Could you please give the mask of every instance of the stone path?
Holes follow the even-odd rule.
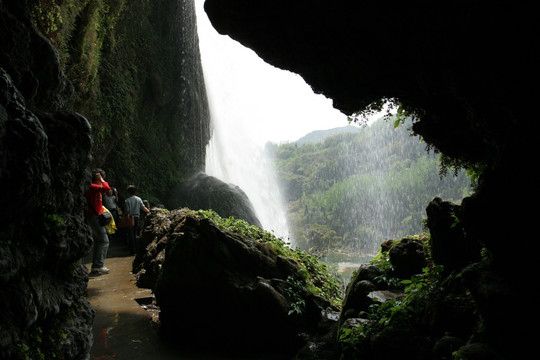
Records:
[[[129,255],[126,247],[117,241],[111,241],[107,260],[105,264],[110,270],[109,274],[97,276],[90,276],[88,287],[88,300],[96,312],[94,323],[94,344],[91,350],[91,360],[107,360],[112,359],[119,360],[130,359],[161,360],[178,359],[195,360],[204,358],[191,355],[181,355],[178,351],[173,351],[159,340],[157,324],[151,319],[158,314],[146,310],[140,305],[152,295],[149,290],[136,288],[134,276],[131,272],[131,265],[134,257]],[[90,270],[90,258],[85,258],[85,264]]]

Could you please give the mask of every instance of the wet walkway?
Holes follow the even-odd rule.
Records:
[[[178,359],[195,360],[204,358],[190,355],[186,356],[174,352],[159,340],[158,333],[158,325],[152,320],[153,316],[157,316],[156,312],[148,311],[141,305],[147,304],[151,295],[150,290],[137,288],[134,276],[131,272],[131,266],[134,257],[128,255],[127,247],[119,241],[111,241],[107,259],[105,264],[110,270],[109,274],[95,276],[91,275],[88,284],[88,299],[91,305],[96,312],[94,322],[94,342],[91,352],[91,360],[133,360],[142,359],[161,360]],[[85,264],[90,270],[90,257],[86,257]]]

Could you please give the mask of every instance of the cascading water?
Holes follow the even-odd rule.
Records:
[[[283,204],[275,173],[269,160],[264,151],[264,144],[252,139],[251,135],[245,131],[228,125],[225,119],[215,119],[213,133],[207,150],[206,167],[206,174],[217,177],[223,181],[237,185],[246,193],[254,207],[256,214],[264,229],[274,231],[275,235],[281,237],[289,237],[287,222]]]
[[[206,173],[228,183],[239,186],[246,194],[252,203],[258,218],[265,230],[273,231],[276,236],[281,237],[287,240],[289,234],[285,212],[275,173],[271,167],[271,163],[265,155],[264,147],[267,141],[257,124],[262,109],[251,108],[249,103],[244,103],[237,94],[227,92],[215,93],[215,88],[225,88],[224,84],[217,84],[222,78],[207,72],[205,66],[205,49],[211,46],[215,53],[216,47],[223,46],[222,56],[227,56],[227,46],[234,46],[242,48],[240,44],[231,44],[232,40],[221,38],[221,42],[213,42],[208,36],[220,36],[211,27],[203,9],[203,0],[196,0],[196,5],[201,55],[212,121],[212,136],[206,151]],[[231,67],[221,71],[233,72],[238,71]],[[207,29],[206,38],[202,33]],[[233,83],[229,87],[233,92]],[[227,66],[225,61],[222,66]]]

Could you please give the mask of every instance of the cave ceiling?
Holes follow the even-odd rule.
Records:
[[[441,120],[457,119],[480,121],[488,116],[491,121],[507,120],[517,116],[516,109],[528,95],[524,88],[533,65],[534,20],[529,21],[532,12],[511,2],[461,1],[444,2],[422,1],[353,1],[349,2],[264,0],[205,0],[205,11],[216,30],[250,48],[269,64],[301,75],[314,91],[332,99],[335,108],[349,115],[382,98],[395,98],[412,109],[420,109]],[[497,107],[489,112],[488,107]]]

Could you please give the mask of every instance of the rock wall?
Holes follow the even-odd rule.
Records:
[[[123,192],[127,184],[136,183],[143,194],[155,193],[155,202],[171,187],[204,167],[204,149],[209,136],[209,118],[198,52],[193,5],[191,0],[145,2],[86,0],[63,1],[5,0],[0,3],[0,176],[1,193],[0,242],[0,359],[52,358],[87,359],[92,342],[93,311],[84,296],[88,278],[87,269],[79,262],[92,247],[91,231],[84,221],[84,194],[90,182],[89,167],[98,166],[105,168],[111,184]]]
[[[206,146],[210,137],[210,116],[199,50],[194,4],[193,0],[162,0],[149,2],[124,1],[107,48],[102,49],[102,64],[99,85],[105,97],[97,97],[96,102],[101,108],[97,113],[88,108],[76,110],[88,115],[90,121],[101,125],[93,133],[97,141],[95,150],[96,164],[106,169],[112,185],[117,186],[123,197],[126,186],[133,183],[139,187],[141,196],[154,203],[164,203],[173,188],[205,168]],[[110,114],[100,112],[104,109],[110,109]]]
[[[137,185],[140,195],[154,204],[163,203],[171,189],[204,168],[206,146],[210,136],[210,120],[205,86],[199,53],[194,4],[194,0],[160,0],[148,2],[120,0],[75,0],[71,1],[45,0],[29,3],[33,21],[57,50],[61,67],[73,85],[74,96],[69,108],[84,115],[90,121],[94,143],[92,154],[92,166],[103,168],[111,185],[119,189],[121,199],[126,195],[126,189],[129,184]]]
[[[77,113],[59,110],[44,112],[35,106],[42,102],[53,108],[58,94],[53,91],[30,96],[29,105],[11,77],[4,69],[0,67],[0,185],[2,189],[0,200],[4,205],[0,211],[0,299],[3,309],[0,315],[0,359],[55,358],[86,359],[92,343],[92,331],[93,311],[84,296],[88,277],[87,269],[79,262],[91,246],[90,231],[83,218],[84,199],[83,194],[88,185],[91,142],[89,122]],[[8,14],[3,7],[0,11],[1,24],[6,20],[18,30],[31,29],[20,14]],[[26,47],[29,43],[19,43],[20,54],[29,55],[28,50],[47,48],[47,41],[35,33],[30,33],[34,47]],[[47,88],[49,78],[40,76],[40,72],[25,73],[21,71],[22,78],[34,78],[36,87]],[[54,70],[54,58],[45,58],[53,51],[45,51],[40,58]],[[62,75],[58,68],[54,77],[61,80]]]

